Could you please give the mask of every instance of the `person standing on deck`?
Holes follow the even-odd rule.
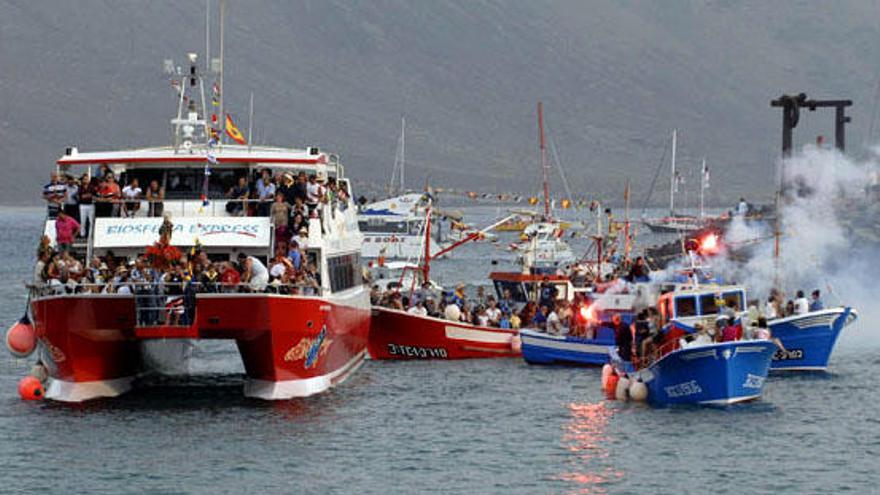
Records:
[[[632,330],[629,325],[623,324],[620,314],[614,314],[612,318],[612,327],[615,333],[615,338],[619,356],[622,360],[627,362],[632,361],[632,355],[633,339]]]
[[[810,309],[809,308],[810,305],[804,294],[803,290],[798,290],[796,296],[794,303],[794,315],[802,315],[808,313]]]
[[[75,235],[80,230],[80,225],[74,218],[67,215],[65,211],[62,210],[58,212],[58,216],[55,222],[56,236],[56,244],[61,252],[69,250],[73,243]]]
[[[745,199],[741,197],[737,207],[737,214],[742,217],[745,217],[748,213],[749,206]]]
[[[811,296],[811,300],[809,306],[809,312],[819,311],[824,309],[824,305],[821,299],[820,291],[817,289],[812,292]]]
[[[77,181],[73,176],[66,176],[67,188],[67,193],[65,198],[63,207],[66,214],[81,223],[81,218],[79,215],[80,188]]]
[[[48,211],[48,218],[53,219],[57,217],[59,211],[61,211],[67,194],[67,186],[65,182],[60,181],[57,173],[52,173],[51,176],[50,182],[43,187],[43,198],[47,201]]]
[[[316,210],[320,201],[324,196],[324,189],[322,185],[317,182],[317,178],[315,174],[310,174],[307,186],[307,196],[306,205],[308,208],[310,217],[315,217],[314,213]]]
[[[274,201],[275,193],[275,185],[271,180],[271,172],[267,169],[263,169],[262,178],[257,182],[256,187],[259,201],[260,201],[258,206],[259,216],[268,216],[270,208],[271,202]]]
[[[87,175],[83,175],[81,179],[79,190],[79,221],[81,225],[80,232],[80,236],[85,238],[91,230],[94,224],[95,211],[94,210],[94,199],[97,192],[99,182],[96,177],[89,178]]]

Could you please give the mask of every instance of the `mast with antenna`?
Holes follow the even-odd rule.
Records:
[[[551,221],[552,219],[551,214],[549,192],[549,166],[546,159],[546,153],[543,120],[543,115],[542,102],[539,101],[537,105],[540,149],[540,155],[542,167],[544,204],[544,213],[545,221]]]
[[[706,159],[707,158],[703,157],[702,162],[700,188],[700,218],[703,219],[705,215],[704,212],[704,192],[707,186],[706,182],[706,171],[707,173],[706,164]]]
[[[676,179],[676,157],[677,135],[677,130],[674,128],[672,136],[671,159],[671,167],[670,190],[670,216],[674,216],[674,199]]]
[[[399,191],[402,195],[405,191],[405,117],[401,117],[401,134],[400,167],[399,187]]]
[[[220,0],[219,20],[220,24],[219,34],[220,50],[220,57],[218,70],[219,86],[220,90],[219,101],[220,114],[219,116],[220,130],[218,130],[218,143],[222,146],[225,140],[226,120],[226,116],[224,102],[226,90],[224,83],[224,49],[225,41],[224,36],[225,14],[226,4],[225,0]]]

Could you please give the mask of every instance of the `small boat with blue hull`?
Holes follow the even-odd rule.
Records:
[[[777,348],[771,340],[740,340],[735,341],[683,347],[665,354],[645,368],[630,373],[631,378],[642,381],[648,388],[647,400],[656,405],[692,404],[723,405],[757,399],[761,396],[772,358]],[[619,359],[615,365],[621,368]]]
[[[524,359],[531,364],[588,365],[602,365],[609,362],[609,354],[615,345],[615,335],[613,329],[606,327],[601,327],[597,329],[595,338],[591,339],[570,335],[554,335],[532,329],[524,329],[520,331],[521,347]]]
[[[850,307],[837,307],[771,320],[767,323],[773,336],[780,340],[784,348],[777,351],[771,365],[771,370],[788,370],[792,371],[807,370],[823,371],[827,369],[829,359],[838,338],[843,328],[856,320],[858,316],[857,312]]]

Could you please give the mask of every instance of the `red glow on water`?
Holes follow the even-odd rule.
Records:
[[[606,432],[608,423],[615,410],[602,402],[587,404],[572,403],[568,405],[571,415],[570,421],[565,425],[562,440],[563,446],[572,456],[568,458],[566,469],[556,477],[573,484],[573,493],[592,494],[607,494],[609,484],[622,478],[624,473],[614,467],[610,452],[606,446],[610,440]]]

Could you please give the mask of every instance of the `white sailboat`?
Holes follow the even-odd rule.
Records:
[[[364,236],[364,242],[362,248],[362,256],[366,258],[381,258],[389,260],[414,260],[422,254],[422,234],[425,228],[425,218],[427,203],[424,193],[407,192],[405,180],[405,118],[401,118],[401,133],[398,141],[392,173],[386,190],[389,198],[371,203],[362,206],[358,214],[359,227]],[[443,239],[439,223],[435,223],[433,250],[438,251],[444,247],[442,243]]]

